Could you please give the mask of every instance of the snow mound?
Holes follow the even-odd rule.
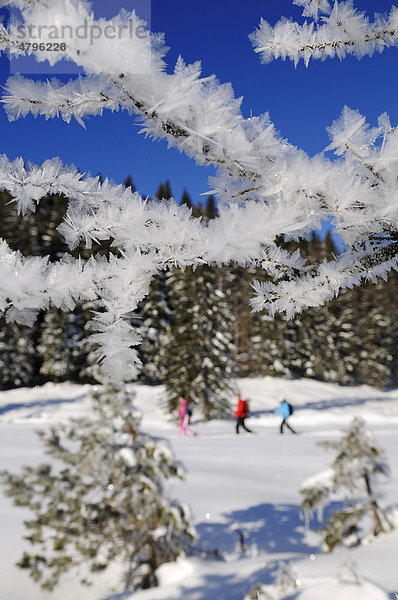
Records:
[[[166,586],[171,584],[175,584],[184,579],[191,574],[193,570],[193,566],[190,561],[185,558],[180,558],[175,562],[165,563],[159,567],[156,573],[158,580],[160,586]]]
[[[352,584],[339,581],[331,577],[314,579],[312,584],[306,583],[305,589],[297,596],[297,600],[385,600],[389,599],[386,593],[379,587],[369,582],[365,582],[361,584]]]

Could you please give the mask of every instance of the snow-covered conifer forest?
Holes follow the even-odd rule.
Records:
[[[95,177],[50,156],[38,165],[25,160],[23,146],[17,159],[0,154],[0,380],[1,482],[6,495],[0,502],[9,541],[0,551],[0,591],[10,600],[41,594],[59,600],[79,596],[94,600],[126,599],[139,587],[136,598],[226,599],[375,600],[396,597],[397,504],[397,326],[397,129],[385,111],[375,120],[343,104],[328,128],[329,144],[313,157],[279,134],[268,113],[246,115],[234,87],[179,57],[173,67],[167,60],[167,36],[151,31],[138,12],[122,10],[110,18],[96,16],[86,0],[0,0],[0,8],[10,8],[12,18],[0,23],[0,50],[10,61],[25,55],[55,67],[65,59],[80,72],[69,78],[26,77],[14,72],[3,82],[2,105],[10,122],[36,117],[45,129],[48,120],[76,121],[84,130],[89,117],[124,111],[150,144],[161,139],[200,166],[212,166],[207,201],[193,204],[187,189],[179,201],[167,180],[151,198],[134,188],[134,168],[124,184],[115,184],[107,174]],[[301,13],[300,23],[286,17],[269,24],[260,14],[248,39],[264,66],[279,58],[311,68],[312,61],[370,57],[376,52],[393,52],[398,43],[398,8],[383,15],[368,15],[356,9],[354,1],[292,0]],[[236,434],[232,416],[239,393],[250,401],[249,421],[254,433]],[[285,395],[296,408],[291,418],[298,435],[279,434],[278,399]],[[179,436],[177,416],[181,394],[190,401],[192,437]],[[86,34],[53,45],[53,31],[77,31],[84,25]],[[331,468],[316,443],[339,451]],[[315,530],[310,530],[307,512],[316,509]],[[40,31],[40,43],[28,42],[32,31]],[[37,423],[43,428],[38,441],[32,433]],[[15,585],[16,559],[22,578]],[[343,501],[341,489],[350,490]]]
[[[397,366],[398,308],[393,300],[397,293],[397,279],[394,272],[388,280],[345,291],[326,305],[310,310],[305,310],[291,321],[277,315],[272,317],[266,312],[251,312],[249,304],[253,280],[265,278],[260,268],[246,268],[234,265],[218,266],[198,266],[194,273],[189,267],[183,272],[177,268],[159,272],[152,279],[148,294],[132,314],[128,322],[143,339],[137,353],[142,364],[138,377],[141,382],[149,384],[166,384],[170,391],[170,408],[175,409],[178,390],[184,389],[189,396],[192,383],[193,401],[199,406],[204,404],[203,370],[202,365],[207,358],[212,395],[220,396],[220,382],[234,376],[282,375],[288,377],[302,376],[343,384],[367,384],[381,388],[396,385]],[[80,302],[73,309],[47,308],[32,326],[7,321],[4,317],[1,333],[0,389],[67,381],[82,383],[95,381],[94,369],[97,358],[92,352],[90,343],[92,302]],[[65,244],[57,229],[62,220],[66,201],[55,195],[43,199],[35,213],[28,213],[23,220],[17,214],[15,204],[9,203],[10,195],[3,193],[0,197],[0,233],[13,251],[18,248],[25,257],[49,255],[51,262],[65,251]],[[309,240],[300,242],[300,252],[313,263],[329,260],[338,252],[329,234],[323,242],[315,233]],[[207,206],[194,208],[195,214],[207,219],[211,205],[211,198]],[[108,246],[98,246],[97,253],[106,257]],[[293,242],[287,242],[284,247],[292,249],[298,246]],[[194,361],[191,356],[193,343],[197,349]]]

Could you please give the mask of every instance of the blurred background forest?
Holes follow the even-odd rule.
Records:
[[[211,419],[212,402],[208,403],[209,392],[222,395],[234,377],[277,375],[289,378],[304,377],[347,385],[367,384],[382,388],[397,386],[398,308],[398,274],[392,273],[389,280],[347,291],[325,306],[301,313],[292,320],[251,312],[249,302],[252,292],[251,285],[254,279],[264,280],[263,271],[230,266],[206,265],[193,270],[171,269],[160,273],[154,278],[148,298],[131,316],[143,339],[140,348],[142,366],[140,381],[147,384],[166,384],[169,391],[169,408],[174,410],[179,393],[183,393],[202,405],[202,415]],[[1,316],[0,339],[0,389],[39,385],[49,381],[93,382],[98,368],[93,348],[88,342],[90,313],[94,306],[87,303],[65,312],[53,307],[41,312],[33,327],[8,322]],[[19,249],[24,256],[48,256],[55,262],[66,249],[57,229],[65,214],[67,199],[60,196],[49,196],[40,201],[36,212],[20,217],[7,192],[0,193],[0,234],[14,250]],[[338,252],[329,232],[322,240],[315,232],[310,240],[300,244],[311,264],[327,260]],[[204,205],[192,205],[189,193],[185,190],[180,201],[203,219],[218,218],[214,198],[210,195]],[[109,242],[96,245],[90,252],[107,254],[119,252]],[[156,197],[168,199],[173,195],[167,180],[159,185]],[[75,256],[89,257],[87,249],[80,247],[75,250]],[[124,186],[134,188],[133,180],[128,176]],[[294,249],[293,244],[280,240],[281,245]]]

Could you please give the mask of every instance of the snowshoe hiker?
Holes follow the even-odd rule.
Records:
[[[290,417],[294,410],[292,406],[288,403],[284,397],[279,397],[280,405],[274,412],[274,414],[280,414],[282,417],[282,421],[280,427],[280,434],[283,434],[283,430],[285,425],[292,433],[297,433],[290,425],[288,422],[288,418]]]
[[[178,400],[178,416],[180,420],[179,432],[181,436],[187,435],[192,437],[196,433],[188,427],[190,421],[190,417],[192,412],[188,407],[188,401],[184,397],[180,396]]]
[[[249,408],[249,404],[247,400],[243,400],[238,394],[238,403],[236,411],[233,414],[234,418],[236,418],[236,433],[239,434],[240,427],[243,427],[248,433],[253,433],[245,424],[245,420],[248,415],[250,411]]]

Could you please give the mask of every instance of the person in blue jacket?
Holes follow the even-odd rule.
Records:
[[[297,433],[290,425],[288,422],[288,418],[292,415],[292,408],[290,404],[286,400],[284,397],[279,398],[280,402],[280,406],[274,411],[274,414],[280,414],[283,419],[280,426],[280,433],[283,434],[283,429],[285,425],[293,433]]]

